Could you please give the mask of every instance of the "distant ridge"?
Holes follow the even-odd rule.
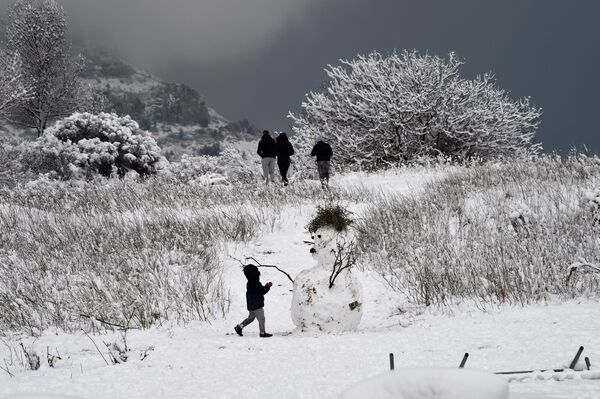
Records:
[[[259,135],[259,130],[246,120],[231,122],[207,105],[203,96],[195,90],[184,84],[164,82],[158,78],[135,67],[108,51],[96,49],[88,49],[81,51],[86,59],[86,67],[83,74],[84,80],[95,89],[105,94],[111,102],[111,110],[121,115],[129,115],[145,129],[152,133],[168,158],[175,161],[184,154],[195,155],[205,154],[216,155],[223,143],[255,140]]]

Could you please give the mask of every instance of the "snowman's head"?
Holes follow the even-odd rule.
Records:
[[[335,248],[336,243],[336,239],[339,235],[339,232],[329,227],[321,227],[312,233],[311,237],[314,243],[309,252],[316,258],[321,258],[330,254]]]

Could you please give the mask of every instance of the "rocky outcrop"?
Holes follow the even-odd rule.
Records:
[[[85,50],[86,67],[82,76],[93,89],[103,93],[110,102],[110,110],[120,115],[129,115],[140,124],[142,128],[152,133],[168,158],[172,160],[178,159],[184,153],[193,155],[218,153],[224,142],[256,140],[260,132],[246,120],[230,122],[208,106],[203,96],[192,88],[184,84],[165,82],[154,76],[132,66],[123,60],[107,51],[99,50]]]

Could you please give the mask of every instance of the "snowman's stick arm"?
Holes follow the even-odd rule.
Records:
[[[280,272],[286,275],[289,280],[293,283],[294,283],[294,281],[290,275],[286,272],[275,265],[268,265],[262,264],[254,258],[252,257],[247,257],[246,260],[250,260],[256,263],[257,265],[257,267],[274,268]]]
[[[345,242],[342,243],[338,242],[337,245],[338,248],[337,251],[333,251],[335,254],[335,259],[331,274],[329,280],[329,288],[331,289],[334,285],[336,278],[340,275],[343,270],[349,269],[355,265],[356,259],[353,253],[354,246],[354,242],[350,240],[350,242],[347,246]]]

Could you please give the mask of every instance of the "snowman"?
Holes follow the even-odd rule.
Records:
[[[313,220],[309,226],[313,240],[313,247],[309,250],[318,263],[315,267],[301,271],[294,280],[292,307],[292,318],[295,325],[302,330],[308,330],[328,332],[337,332],[357,329],[362,316],[362,286],[355,272],[352,267],[355,263],[354,252],[354,238],[347,226],[333,225],[321,220],[314,224]]]

